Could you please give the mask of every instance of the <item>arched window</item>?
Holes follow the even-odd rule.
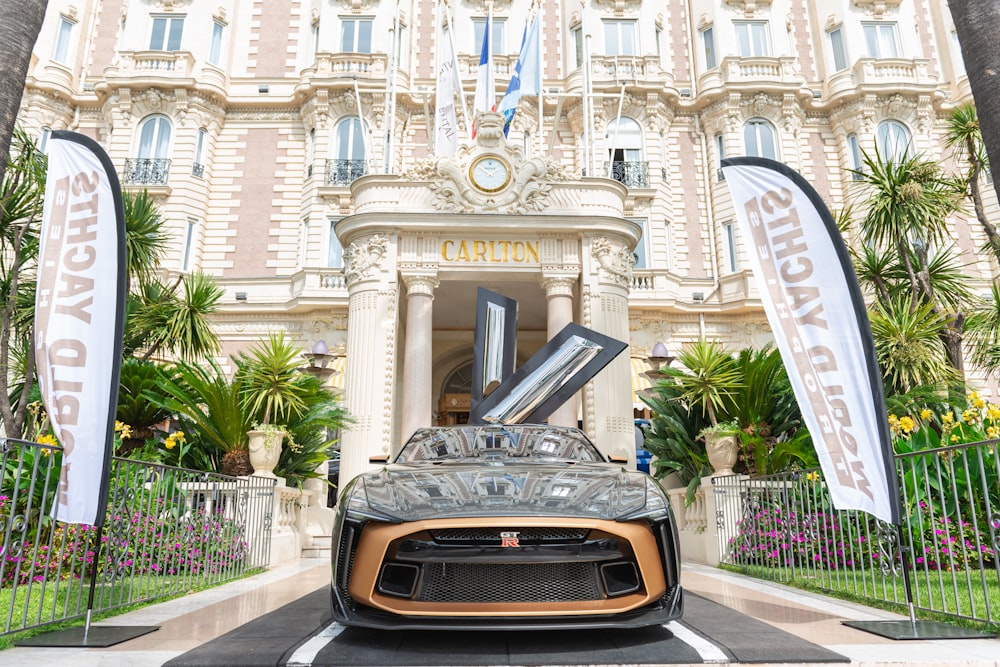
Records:
[[[777,149],[776,134],[773,126],[766,120],[759,118],[748,120],[744,127],[744,135],[745,155],[750,156],[777,159]]]
[[[169,157],[172,128],[169,118],[162,115],[153,115],[148,117],[140,123],[139,128],[136,158],[127,162],[126,173],[129,183],[136,184],[166,184],[167,176],[170,161]]]
[[[852,133],[847,136],[847,142],[848,150],[851,162],[852,176],[852,180],[861,180],[864,176],[859,172],[863,171],[864,165],[857,135]]]
[[[624,117],[610,121],[606,137],[610,161],[610,177],[622,183],[627,187],[647,187],[648,179],[646,164],[642,159],[643,137],[641,127],[634,119]]]
[[[333,157],[328,163],[327,185],[346,185],[366,174],[366,152],[364,132],[364,126],[357,116],[345,118],[338,122],[335,131]]]
[[[194,162],[192,171],[193,175],[199,178],[203,178],[205,162],[205,155],[208,133],[207,129],[201,127],[198,131]]]
[[[885,159],[890,159],[894,160],[907,157],[910,152],[910,144],[911,136],[909,130],[901,122],[894,120],[885,120],[878,125],[876,135],[876,145],[881,156]]]

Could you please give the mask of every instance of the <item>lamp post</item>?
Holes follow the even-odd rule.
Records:
[[[653,347],[651,353],[646,360],[654,367],[644,372],[647,377],[655,381],[661,378],[662,374],[662,369],[664,366],[669,367],[675,357],[670,355],[666,346],[663,342],[656,342]]]
[[[301,353],[303,357],[308,360],[309,364],[298,369],[313,375],[319,379],[321,383],[325,383],[337,370],[329,367],[330,362],[342,355],[330,353],[327,345],[324,340],[319,340],[313,346],[310,352],[306,353]]]

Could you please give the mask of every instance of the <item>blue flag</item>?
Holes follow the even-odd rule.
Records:
[[[497,109],[505,116],[504,133],[506,137],[520,99],[524,95],[539,95],[541,91],[539,52],[538,54],[539,24],[537,15],[523,35],[521,47],[507,91]]]

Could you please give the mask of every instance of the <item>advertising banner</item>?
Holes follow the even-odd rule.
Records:
[[[747,157],[723,160],[722,165],[763,304],[805,422],[811,434],[836,509],[859,509],[890,523],[900,523],[899,495],[881,379],[867,312],[848,253],[830,212],[812,187],[796,172],[774,160]]]
[[[125,255],[124,216],[119,182],[109,158],[95,141],[80,134],[58,131],[51,135],[39,254],[35,310],[35,356],[40,390],[51,425],[63,449],[62,466],[53,516],[62,522],[102,525],[106,505],[108,465],[111,457],[119,381],[125,295]]]

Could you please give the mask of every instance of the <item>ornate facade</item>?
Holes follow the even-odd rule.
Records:
[[[487,0],[452,0],[446,12],[433,0],[218,0],[52,0],[32,61],[18,121],[43,143],[51,130],[68,129],[90,135],[107,148],[126,188],[147,188],[159,204],[175,240],[163,268],[172,273],[200,270],[214,275],[227,292],[217,322],[229,354],[274,329],[285,329],[307,350],[320,338],[341,356],[336,379],[357,422],[344,441],[347,475],[420,425],[459,419],[467,412],[475,290],[480,284],[519,301],[518,358],[524,360],[569,320],[628,341],[632,360],[618,359],[553,420],[583,424],[604,450],[631,449],[633,405],[652,346],[662,340],[670,350],[704,335],[737,348],[771,340],[718,163],[722,157],[749,154],[774,157],[800,171],[835,211],[854,200],[852,170],[861,167],[861,150],[911,148],[958,169],[943,141],[948,111],[971,96],[945,0],[602,0],[541,2],[543,96],[523,98],[506,139],[495,116],[487,116],[473,142],[469,128]],[[448,23],[463,90],[457,105],[462,144],[454,156],[434,156],[435,65]],[[492,4],[497,98],[502,96],[514,67],[532,0],[495,0]],[[982,253],[983,235],[970,211],[953,219],[953,240],[966,251],[970,271],[985,287],[998,268]]]

